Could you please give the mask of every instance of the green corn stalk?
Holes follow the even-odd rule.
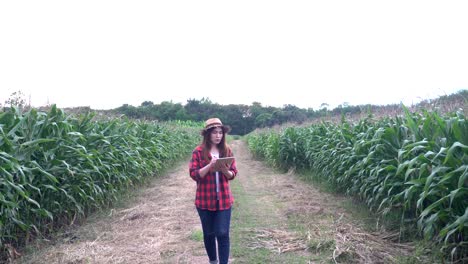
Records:
[[[406,109],[406,115],[402,117],[388,118],[378,121],[362,120],[355,124],[343,122],[339,125],[324,123],[307,127],[290,127],[278,132],[268,132],[256,133],[248,136],[249,147],[257,156],[266,158],[268,162],[284,169],[292,167],[310,170],[318,179],[330,182],[339,190],[362,199],[370,208],[384,215],[391,211],[400,212],[402,225],[409,223],[417,224],[422,236],[441,244],[443,252],[449,252],[451,259],[462,259],[468,257],[468,222],[467,218],[468,196],[468,123],[463,114],[457,113],[441,116],[435,112],[411,113]]]
[[[202,124],[198,123],[182,123],[181,127],[174,123],[168,124],[143,122],[120,119],[95,121],[92,113],[77,117],[68,115],[54,105],[48,113],[38,111],[33,109],[23,114],[16,107],[0,114],[0,261],[4,255],[4,243],[19,245],[27,238],[44,232],[49,233],[55,226],[69,222],[77,215],[85,216],[90,212],[112,203],[117,197],[119,191],[141,181],[146,177],[158,175],[169,162],[188,154],[198,142],[198,132]]]

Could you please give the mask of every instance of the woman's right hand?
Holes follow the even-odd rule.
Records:
[[[200,169],[199,173],[201,178],[204,178],[211,170],[216,162],[217,158],[216,157],[212,157],[211,161],[204,167]]]
[[[216,161],[218,158],[213,156],[209,164],[211,170],[212,167],[213,169],[214,164],[215,166]]]

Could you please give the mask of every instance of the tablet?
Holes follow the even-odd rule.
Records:
[[[218,158],[215,164],[214,165],[213,169],[216,171],[220,171],[222,167],[223,166],[227,166],[229,168],[234,160],[236,158],[232,157],[227,157],[223,158]]]

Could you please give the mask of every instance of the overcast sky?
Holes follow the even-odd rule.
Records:
[[[199,99],[206,97],[219,104],[250,104],[256,100],[266,106],[282,106],[289,103],[304,108],[318,108],[323,102],[333,106],[346,102],[353,105],[370,103],[374,104],[411,103],[468,88],[468,1],[311,1],[254,1],[179,1],[175,0],[163,1],[68,1],[0,1],[0,104],[13,92],[21,90],[34,106],[56,103],[59,107],[90,106],[94,109],[110,109],[126,104],[138,106],[144,101],[171,101],[185,104],[188,98]]]

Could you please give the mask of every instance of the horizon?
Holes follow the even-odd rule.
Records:
[[[335,106],[325,105],[324,107],[314,108],[311,107],[307,108],[300,107],[296,105],[292,104],[285,104],[278,106],[265,105],[260,102],[253,102],[249,104],[237,104],[233,103],[229,104],[225,104],[219,103],[214,101],[209,98],[191,98],[187,99],[185,103],[173,102],[173,100],[157,102],[153,102],[149,100],[144,100],[138,105],[123,104],[117,107],[108,109],[99,109],[84,105],[80,106],[61,107],[56,104],[43,105],[39,106],[31,106],[33,108],[37,108],[37,109],[50,107],[54,105],[61,109],[66,109],[89,108],[92,110],[103,111],[107,111],[114,110],[123,106],[128,105],[134,107],[140,107],[145,102],[151,102],[155,105],[159,105],[166,102],[174,104],[180,104],[183,106],[185,106],[189,100],[194,100],[201,101],[203,100],[210,101],[211,104],[215,104],[223,106],[234,105],[240,105],[251,106],[255,103],[260,103],[261,107],[266,108],[270,107],[279,108],[283,108],[289,105],[297,107],[301,109],[307,110],[312,109],[313,111],[317,111],[323,108],[327,108],[329,110],[333,110],[342,106],[349,107],[368,106],[372,106],[381,107],[403,105],[407,107],[411,107],[416,106],[424,102],[429,102],[436,101],[445,96],[451,96],[462,93],[468,91],[468,89],[461,89],[453,93],[443,95],[433,98],[422,98],[416,102],[409,104],[400,103],[380,104],[345,104],[340,104]],[[28,103],[26,100],[26,105],[30,106]]]

